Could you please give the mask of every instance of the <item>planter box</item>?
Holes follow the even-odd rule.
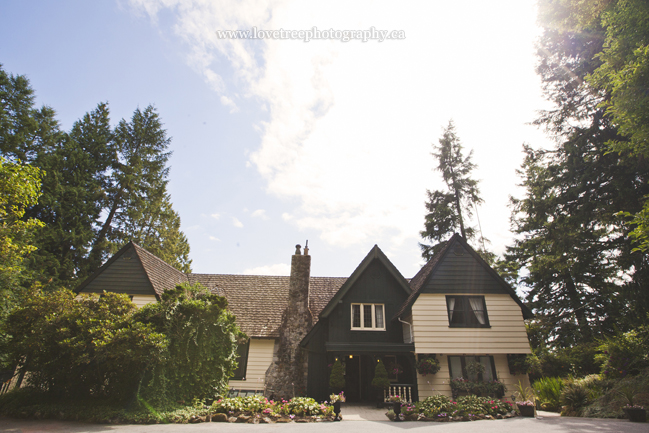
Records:
[[[535,415],[535,407],[533,406],[518,406],[522,416],[525,417],[534,417]]]
[[[625,412],[626,416],[630,421],[635,422],[646,422],[646,411],[645,409],[633,408],[623,408],[624,413]]]

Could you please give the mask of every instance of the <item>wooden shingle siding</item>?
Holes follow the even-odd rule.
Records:
[[[469,252],[465,251],[463,255],[457,255],[452,251],[446,255],[444,259],[437,268],[432,278],[425,283],[421,291],[423,293],[434,293],[457,294],[465,292],[467,287],[471,287],[471,294],[506,293],[503,288],[500,282],[481,265],[474,258]],[[456,249],[463,248],[458,245]]]
[[[262,390],[263,392],[264,386],[265,374],[272,362],[273,358],[273,352],[275,343],[275,339],[265,339],[251,338],[249,347],[248,360],[246,371],[246,380],[230,380],[229,385],[231,389]]]
[[[102,293],[103,291],[119,293],[125,293],[129,295],[155,295],[153,287],[141,263],[132,247],[122,254],[83,288],[80,293]]]
[[[519,382],[524,389],[530,386],[529,378],[527,374],[510,375],[507,356],[503,354],[504,355],[494,355],[494,361],[498,379],[505,384],[506,388],[505,397],[511,400],[510,396],[515,393]]]
[[[134,295],[132,301],[135,305],[139,308],[150,303],[154,303],[158,301],[154,295]]]
[[[413,305],[412,310],[415,349],[417,353],[465,354],[482,353],[489,354],[530,353],[530,348],[520,307],[516,303],[508,294],[485,294],[485,300],[490,328],[451,328],[449,325],[446,302],[446,296],[442,294],[425,294],[420,295]]]
[[[450,397],[452,394],[450,384],[450,374],[447,357],[438,355],[437,358],[440,363],[440,369],[436,374],[423,376],[422,374],[417,374],[419,400],[421,401],[428,397],[439,394],[445,395]]]
[[[450,385],[450,372],[448,364],[448,358],[446,355],[440,356],[438,354],[437,358],[440,362],[440,369],[436,374],[424,376],[419,374],[417,376],[419,395],[420,401],[432,395],[441,394],[451,397],[452,393]],[[526,374],[516,375],[510,375],[506,354],[495,354],[493,357],[496,370],[496,378],[506,386],[506,391],[503,399],[507,400],[511,400],[511,396],[516,390],[519,383],[525,388],[530,386],[529,379]],[[477,354],[480,355],[490,355],[487,353]]]

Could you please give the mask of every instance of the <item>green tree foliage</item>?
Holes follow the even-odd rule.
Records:
[[[428,212],[425,218],[425,229],[419,233],[424,240],[429,240],[431,244],[420,243],[423,258],[428,260],[445,245],[446,240],[459,230],[461,236],[470,241],[476,237],[476,230],[467,224],[473,213],[473,209],[482,202],[478,187],[478,181],[471,178],[471,173],[476,166],[471,162],[472,150],[465,158],[461,143],[455,131],[454,123],[450,120],[448,125],[444,130],[438,146],[434,146],[433,156],[438,160],[437,170],[441,172],[443,180],[447,187],[446,191],[437,190],[433,191],[427,190],[428,200],[425,204]]]
[[[329,383],[330,387],[335,391],[333,392],[339,392],[344,389],[345,385],[344,369],[342,363],[338,358],[334,363],[330,374]]]
[[[75,293],[65,289],[44,293],[37,290],[24,299],[21,305],[12,311],[2,331],[9,335],[9,340],[0,348],[9,354],[14,365],[19,365],[20,371],[27,372],[27,385],[52,395],[64,398],[106,398],[120,402],[132,402],[137,393],[148,402],[157,404],[172,403],[180,400],[189,401],[223,394],[236,367],[236,354],[237,342],[246,338],[235,323],[233,314],[228,310],[225,298],[214,295],[199,286],[183,285],[164,293],[162,302],[148,305],[138,310],[125,294],[104,293],[99,299],[91,298],[75,299]]]
[[[26,209],[36,203],[40,194],[40,185],[42,173],[39,169],[28,165],[7,162],[4,158],[0,158],[0,326],[20,295],[19,290],[21,283],[30,276],[25,263],[29,254],[34,252],[36,248],[33,244],[34,234],[43,223],[35,219],[23,219]],[[7,362],[6,353],[0,352],[0,367]],[[7,339],[6,334],[0,333],[0,344]]]
[[[535,123],[545,128],[557,141],[556,148],[548,150],[535,150],[525,146],[525,159],[521,172],[526,195],[521,199],[512,199],[512,227],[518,236],[515,245],[508,252],[508,261],[525,270],[520,281],[529,288],[527,300],[539,314],[535,324],[535,338],[540,346],[567,347],[615,332],[616,323],[625,329],[645,320],[649,305],[649,294],[646,290],[648,271],[646,256],[635,253],[629,235],[632,228],[617,215],[620,211],[634,215],[642,210],[643,196],[648,193],[649,170],[644,158],[610,152],[610,144],[629,141],[606,106],[611,94],[594,84],[593,75],[603,64],[601,54],[606,42],[607,24],[601,17],[621,2],[584,2],[572,0],[540,1],[540,17],[545,29],[539,44],[539,72],[547,99],[554,103],[554,108],[542,112]]]
[[[605,377],[616,379],[625,377],[628,375],[636,375],[645,369],[649,368],[649,326],[643,325],[636,329],[607,338],[601,341],[596,358],[601,364],[601,372]]]
[[[237,366],[237,346],[248,337],[239,329],[235,322],[235,317],[227,308],[227,299],[211,293],[198,284],[193,286],[184,284],[165,292],[160,303],[147,304],[135,316],[136,320],[153,326],[157,333],[165,334],[168,342],[162,361],[149,370],[142,384],[141,394],[146,401],[158,403],[182,401],[190,401],[194,398],[202,399],[226,394],[228,387],[228,379],[232,377]]]
[[[74,124],[70,134],[59,133],[56,142],[46,151],[42,150],[37,153],[34,163],[45,170],[47,174],[43,181],[43,194],[38,204],[29,209],[28,214],[44,222],[45,226],[39,233],[37,240],[39,251],[33,255],[31,267],[40,273],[43,284],[49,287],[73,286],[73,282],[80,281],[87,277],[91,271],[88,259],[89,247],[95,238],[97,226],[100,222],[105,204],[104,199],[110,165],[116,157],[111,144],[112,137],[108,106],[100,103],[97,108]]]
[[[37,168],[27,165],[7,162],[4,158],[0,158],[0,296],[3,310],[14,288],[19,285],[21,279],[24,275],[25,269],[23,264],[25,257],[36,249],[32,242],[34,232],[43,224],[35,219],[22,220],[26,209],[36,203],[40,195],[40,188],[42,172]]]
[[[120,248],[125,242],[132,240],[158,255],[173,266],[184,272],[190,272],[189,246],[184,235],[180,230],[180,218],[172,208],[170,198],[166,191],[169,169],[166,165],[170,154],[167,150],[170,142],[154,108],[150,106],[143,110],[136,110],[130,122],[121,120],[114,133],[114,143],[118,157],[114,162],[107,195],[107,217],[97,234],[90,256],[92,269],[99,266],[107,256]]]
[[[30,268],[40,274],[40,284],[46,287],[72,287],[98,268],[108,256],[130,240],[140,244],[184,272],[190,272],[189,245],[180,228],[180,217],[174,210],[167,190],[168,176],[169,140],[153,107],[135,111],[130,121],[122,120],[115,129],[111,127],[108,105],[104,103],[75,123],[69,133],[60,130],[53,111],[50,107],[34,108],[34,92],[25,77],[9,75],[0,66],[0,154],[12,161],[23,161],[44,170],[40,202],[26,209],[25,218],[36,218],[46,223],[34,240],[39,249],[30,256]]]
[[[3,349],[10,354],[13,365],[18,365],[21,372],[30,372],[26,377],[27,386],[64,398],[104,397],[122,401],[131,397],[137,389],[143,371],[150,365],[161,361],[167,343],[165,335],[155,332],[152,325],[134,321],[133,314],[136,308],[125,295],[105,294],[98,300],[89,297],[77,302],[74,292],[64,289],[46,293],[35,291],[25,298],[22,304],[12,311],[3,330],[11,337]]]

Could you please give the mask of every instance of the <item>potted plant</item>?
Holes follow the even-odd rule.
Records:
[[[628,419],[633,422],[646,422],[647,418],[646,417],[646,411],[644,407],[639,405],[626,405],[623,410]]]
[[[417,372],[425,377],[427,374],[436,374],[440,369],[440,364],[438,360],[434,357],[425,357],[419,360],[417,364]]]
[[[332,389],[335,393],[339,393],[344,390],[345,384],[344,370],[340,360],[336,359],[335,363],[333,364],[331,373],[330,375],[329,384]]]
[[[377,391],[378,402],[377,403],[377,407],[382,407],[384,402],[384,390],[389,389],[390,383],[387,371],[383,363],[379,360],[375,368],[375,374],[371,384]]]
[[[397,395],[393,395],[395,396],[389,396],[388,400],[393,406],[393,410],[395,414],[395,418],[394,421],[401,421],[400,415],[401,413],[401,409],[402,403],[403,401],[401,397]]]
[[[516,405],[517,405],[520,411],[522,416],[527,417],[535,417],[536,403],[535,405],[536,396],[535,392],[532,388],[528,387],[524,388],[520,380],[516,386],[515,396],[514,394],[512,397],[517,397]]]
[[[330,397],[330,401],[333,405],[335,416],[334,420],[339,422],[342,418],[340,417],[341,407],[341,403],[345,401],[345,397],[343,392],[338,393],[340,394],[331,394]]]
[[[638,392],[636,388],[628,384],[619,388],[618,392],[627,402],[626,406],[622,408],[626,416],[630,421],[635,422],[646,422],[646,411],[644,407],[640,405],[635,404],[634,399]]]
[[[535,415],[535,406],[534,402],[529,400],[524,400],[526,401],[516,401],[516,404],[521,414],[521,416],[526,417],[534,417]]]

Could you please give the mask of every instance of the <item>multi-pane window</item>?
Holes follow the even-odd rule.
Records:
[[[497,380],[495,372],[495,368],[492,356],[448,356],[449,366],[451,379],[455,379],[461,377],[469,380],[475,382],[490,381]],[[471,362],[480,363],[483,367],[484,372],[477,374],[470,374],[465,367]]]
[[[490,327],[489,323],[484,296],[446,296],[449,326],[454,327]]]
[[[377,330],[385,330],[384,309],[384,304],[352,304],[351,309],[352,321],[351,319],[352,329]]]

